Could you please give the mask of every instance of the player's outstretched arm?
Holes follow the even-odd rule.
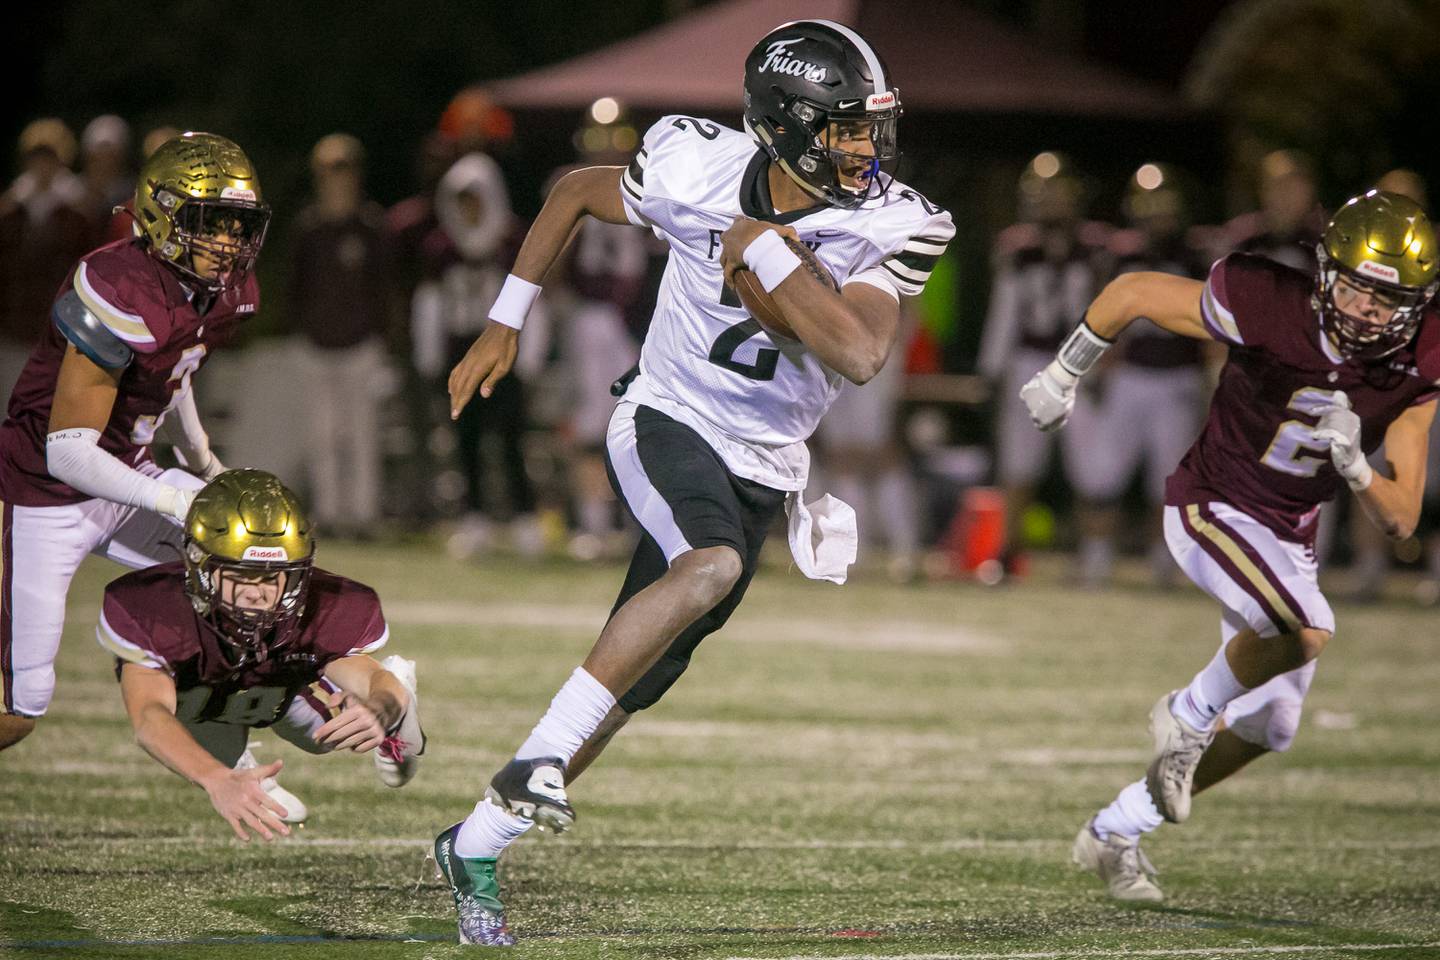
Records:
[[[206,790],[212,804],[242,840],[249,840],[248,828],[269,842],[276,833],[288,836],[289,829],[280,818],[285,814],[284,808],[265,794],[260,785],[261,779],[274,776],[282,766],[281,761],[245,770],[234,770],[219,762],[195,740],[175,716],[176,692],[173,679],[162,671],[132,663],[122,665],[120,680],[123,698],[138,744],[163,765]]]
[[[58,375],[50,417],[46,447],[47,468],[53,477],[90,496],[138,507],[183,520],[194,494],[140,473],[99,447],[99,442],[111,416],[123,368],[102,368],[73,345],[68,345]]]
[[[1090,305],[1083,320],[1062,345],[1055,360],[1029,380],[1019,393],[1038,429],[1046,432],[1063,426],[1073,408],[1075,391],[1079,378],[1094,367],[1104,353],[1134,320],[1144,317],[1169,332],[1201,340],[1213,340],[1202,317],[1201,299],[1205,286],[1201,281],[1155,272],[1137,272],[1120,275],[1109,283]]]
[[[1084,321],[1096,335],[1113,342],[1135,319],[1143,317],[1170,333],[1202,340],[1213,340],[1205,325],[1201,312],[1201,301],[1204,285],[1202,281],[1156,272],[1133,272],[1119,275],[1105,287],[1088,308]]]
[[[379,746],[400,721],[409,702],[409,695],[397,677],[367,655],[358,654],[333,660],[323,668],[324,676],[342,689],[335,702],[340,708],[338,714],[315,731],[315,741],[332,748],[366,752]]]
[[[628,224],[620,193],[623,167],[585,167],[571,172],[557,182],[527,234],[508,278],[489,314],[490,322],[459,364],[451,372],[448,383],[452,419],[456,419],[478,390],[482,397],[490,397],[495,384],[507,374],[515,361],[519,331],[525,316],[540,291],[544,278],[561,254],[583,216],[589,215],[608,223]]]
[[[1329,441],[1332,462],[1355,494],[1367,517],[1391,539],[1402,540],[1412,535],[1418,523],[1424,492],[1430,430],[1438,402],[1434,400],[1408,408],[1386,430],[1384,441],[1385,456],[1393,479],[1374,472],[1366,461],[1361,444],[1361,426],[1343,393],[1336,393],[1338,404],[1322,412],[1315,436]]]
[[[799,256],[787,246],[781,254],[790,257],[793,268],[769,293],[798,337],[822,362],[855,384],[864,384],[881,370],[898,333],[900,315],[898,301],[892,295],[866,283],[849,284],[837,292],[830,279],[813,264],[813,256]],[[751,245],[767,231],[792,240],[798,237],[793,229],[739,216],[722,236],[722,264],[728,285],[737,269],[754,269],[746,260],[747,250],[752,258],[759,256]]]

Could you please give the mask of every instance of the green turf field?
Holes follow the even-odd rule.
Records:
[[[838,589],[777,565],[762,572],[735,621],[703,646],[691,670],[662,705],[636,719],[572,793],[582,818],[571,835],[522,839],[502,869],[518,957],[774,958],[847,956],[928,958],[1289,957],[1440,958],[1440,615],[1408,606],[1338,608],[1340,634],[1324,657],[1297,745],[1199,799],[1190,823],[1165,827],[1145,843],[1169,898],[1161,907],[1116,906],[1067,860],[1079,824],[1145,767],[1147,711],[1156,696],[1206,663],[1218,638],[1217,610],[1194,590],[1090,593],[1042,583],[994,590],[951,584],[900,588],[870,577]],[[325,565],[377,586],[393,627],[389,651],[416,658],[430,751],[417,781],[398,792],[380,786],[367,756],[310,757],[262,733],[259,758],[284,757],[282,781],[310,805],[313,820],[294,840],[241,846],[202,795],[144,756],[131,741],[109,665],[92,638],[100,586],[117,568],[88,564],[73,588],[56,701],[37,735],[0,758],[0,957],[445,958],[461,956],[447,893],[421,863],[432,834],[462,816],[590,644],[620,579],[620,569],[504,562],[463,568],[429,545],[354,548],[324,545]]]

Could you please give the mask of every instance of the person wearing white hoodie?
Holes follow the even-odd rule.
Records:
[[[411,318],[414,363],[420,375],[435,381],[457,363],[486,324],[486,312],[498,292],[523,233],[512,210],[501,170],[491,157],[477,151],[462,156],[441,178],[436,195],[437,228],[421,243],[424,277],[413,296]],[[522,442],[528,419],[524,378],[538,370],[548,349],[548,336],[535,336],[517,361],[517,373],[483,402],[472,405],[454,421],[458,457],[464,478],[466,515],[449,544],[452,555],[466,559],[484,553],[508,526],[509,545],[524,556],[540,554],[543,543],[536,512],[536,494],[525,469]],[[496,503],[487,474],[497,469],[505,503]],[[487,437],[493,437],[499,460],[493,463]]]

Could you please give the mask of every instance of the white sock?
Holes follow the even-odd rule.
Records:
[[[1127,837],[1137,837],[1158,828],[1163,822],[1163,818],[1152,800],[1144,778],[1123,789],[1112,803],[1097,814],[1092,824],[1093,832],[1104,842],[1112,832]]]
[[[482,799],[466,819],[457,833],[454,850],[457,856],[468,858],[496,858],[511,843],[534,825],[533,821],[503,810],[488,799]]]
[[[593,734],[609,711],[616,705],[616,699],[605,687],[582,667],[578,666],[553,699],[548,710],[516,753],[517,760],[556,756],[567,763],[584,742]]]
[[[1249,689],[1239,682],[1228,663],[1225,647],[1222,647],[1207,666],[1194,677],[1188,687],[1177,695],[1171,705],[1171,712],[1175,717],[1194,729],[1202,731],[1211,729],[1219,715],[1230,701],[1245,693]]]

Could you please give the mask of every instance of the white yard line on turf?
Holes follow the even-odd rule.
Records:
[[[1090,958],[1129,957],[1193,957],[1197,958],[1218,957],[1319,954],[1343,952],[1358,953],[1376,953],[1406,950],[1430,949],[1440,947],[1440,941],[1422,943],[1301,945],[1156,949],[1090,949],[1013,953],[945,953],[873,954],[805,954],[785,956],[774,960],[835,960],[836,956],[843,956],[845,960],[1086,960]],[[739,955],[728,960],[772,960],[762,957]]]

